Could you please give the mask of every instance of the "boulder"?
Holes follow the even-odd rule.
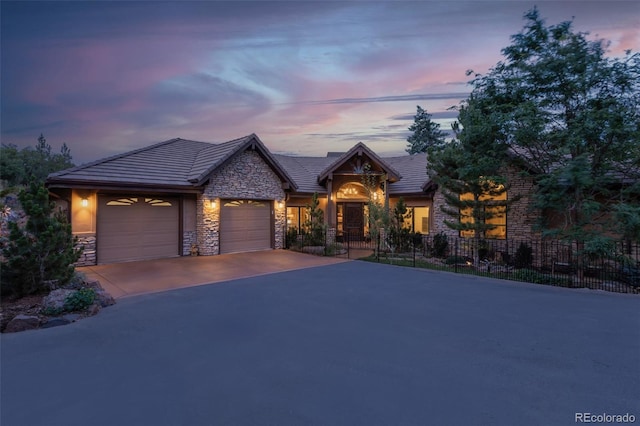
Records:
[[[91,281],[86,281],[85,284],[86,287],[92,288],[97,291],[104,290],[98,280],[95,280]]]
[[[93,316],[97,314],[101,309],[101,305],[97,302],[95,302],[87,308],[87,316]]]
[[[105,307],[113,305],[116,303],[114,298],[108,293],[105,291],[101,289],[96,291],[96,295],[95,302],[99,304],[101,308],[102,307]]]
[[[41,328],[48,328],[60,326],[69,324],[71,322],[70,321],[64,318],[56,317],[57,318],[52,318],[50,319],[41,326]]]
[[[17,332],[34,329],[38,328],[40,324],[40,319],[36,316],[24,315],[20,314],[13,318],[7,325],[4,332]]]
[[[58,289],[53,291],[43,299],[43,309],[58,309],[62,310],[64,307],[65,299],[70,295],[74,293],[74,290],[64,289]]]
[[[69,323],[74,322],[82,318],[83,317],[79,314],[67,314],[63,316],[62,319],[69,322]]]

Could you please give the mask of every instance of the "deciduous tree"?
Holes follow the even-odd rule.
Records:
[[[620,58],[606,56],[609,43],[602,40],[589,40],[586,33],[574,31],[570,22],[547,26],[536,8],[525,14],[526,23],[523,30],[511,38],[512,44],[502,50],[504,60],[498,63],[485,75],[474,75],[472,96],[478,95],[484,97],[491,112],[484,117],[491,125],[501,129],[510,150],[512,162],[526,164],[537,184],[533,205],[541,212],[539,226],[543,234],[574,241],[581,245],[615,231],[627,236],[637,235],[638,211],[640,193],[637,183],[640,177],[640,54],[628,51]],[[616,214],[625,221],[613,220]]]

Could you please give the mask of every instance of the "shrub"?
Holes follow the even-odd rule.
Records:
[[[531,247],[527,244],[525,242],[521,242],[516,251],[514,258],[514,266],[517,268],[530,268],[533,263],[533,251]]]
[[[488,259],[494,259],[495,257],[495,252],[493,247],[489,242],[482,240],[481,240],[478,245],[478,253],[479,259],[483,260]]]
[[[571,284],[571,280],[568,278],[559,277],[555,277],[551,275],[544,274],[534,270],[530,269],[523,269],[515,271],[512,275],[511,278],[515,280],[522,281],[539,284],[545,284],[561,286],[568,286]]]
[[[65,299],[64,306],[64,310],[69,312],[80,311],[86,310],[89,306],[91,306],[95,300],[96,294],[94,289],[90,288],[84,288],[74,292]]]
[[[446,257],[448,250],[449,242],[448,244],[448,239],[447,235],[442,232],[434,235],[432,252],[433,256],[437,257],[442,258]]]
[[[34,181],[25,189],[20,192],[19,197],[20,202],[28,218],[24,227],[13,221],[8,222],[9,232],[8,242],[3,243],[2,252],[4,259],[2,263],[2,293],[15,293],[18,297],[46,290],[46,283],[54,281],[59,285],[63,285],[69,282],[74,275],[74,263],[80,258],[81,250],[74,248],[75,241],[71,233],[71,227],[67,220],[66,215],[61,212],[54,212],[54,203],[50,202],[47,189],[40,183]]]
[[[450,256],[445,259],[445,264],[451,265],[456,264],[464,264],[467,262],[467,258],[463,256]]]
[[[298,242],[298,230],[295,226],[291,228],[287,229],[286,236],[286,246],[287,248],[291,248],[296,246]]]
[[[305,226],[308,231],[308,240],[304,241],[309,245],[316,246],[324,245],[325,241],[326,225],[324,224],[323,211],[319,206],[319,201],[318,194],[317,192],[313,194],[311,204],[307,206],[309,210],[309,220],[305,222]]]

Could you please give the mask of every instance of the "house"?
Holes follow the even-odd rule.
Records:
[[[347,234],[358,238],[367,235],[367,195],[361,179],[365,164],[382,182],[374,196],[393,206],[401,196],[413,214],[407,226],[423,234],[446,230],[434,203],[439,203],[437,191],[426,175],[426,158],[422,155],[381,158],[363,143],[358,143],[345,153],[330,153],[325,157],[302,157],[272,154],[256,135],[251,135],[219,144],[187,140],[177,138],[52,174],[48,178],[46,183],[53,197],[68,209],[73,234],[85,250],[79,265],[88,265],[189,255],[196,248],[201,256],[284,247],[285,230],[304,226],[306,209],[314,193],[318,193],[328,230],[335,239]]]

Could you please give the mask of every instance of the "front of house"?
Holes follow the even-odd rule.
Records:
[[[427,180],[425,155],[382,158],[360,142],[345,153],[330,153],[325,157],[296,157],[272,154],[256,135],[251,135],[220,144],[174,139],[49,175],[47,185],[55,200],[68,209],[73,233],[85,250],[79,266],[190,255],[194,249],[202,256],[236,252],[283,248],[286,230],[303,227],[308,206],[314,193],[318,194],[328,231],[335,239],[348,234],[352,238],[364,238],[368,233],[366,191],[362,183],[362,173],[366,164],[382,182],[374,197],[393,206],[401,196],[413,214],[406,225],[423,234],[449,232],[436,205],[441,202],[437,189]],[[531,220],[524,208],[516,206],[514,213],[505,214],[498,239],[507,237],[507,224],[519,238],[531,233]],[[529,191],[528,185],[521,185],[517,191]]]

